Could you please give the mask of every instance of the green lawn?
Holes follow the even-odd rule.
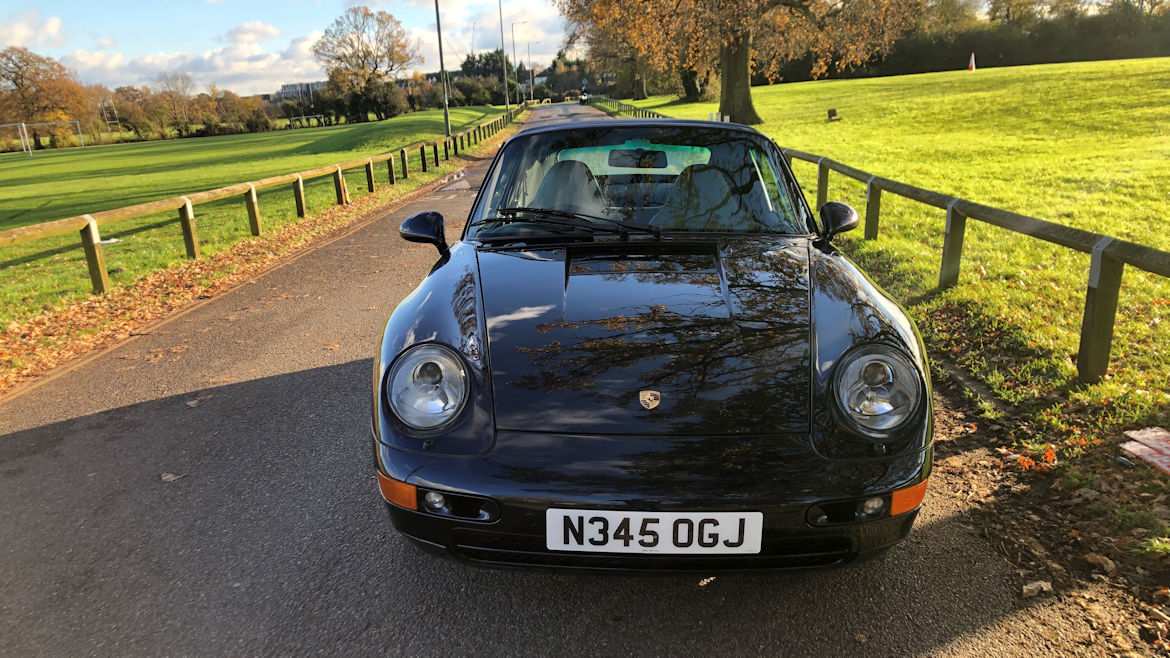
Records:
[[[0,230],[179,195],[370,156],[443,135],[442,111],[423,111],[376,123],[243,135],[93,147],[0,156]],[[84,255],[77,234],[69,234],[0,249],[0,328],[89,295],[91,289]],[[182,235],[176,213],[163,213],[102,226],[102,239],[118,238],[118,242],[103,247],[113,285],[127,285],[141,275],[185,258]],[[250,236],[242,197],[195,206],[196,225],[202,253],[211,256]],[[296,219],[294,199],[288,186],[257,191],[264,231],[271,231]],[[304,182],[310,215],[335,204],[332,179],[328,176]],[[474,107],[451,109],[452,127],[456,129],[502,114],[502,109]],[[397,184],[405,190],[433,179],[452,167],[420,173],[417,151],[410,153],[410,178]],[[364,168],[346,171],[347,186],[352,199],[367,194]],[[379,186],[387,183],[386,165],[381,162],[376,169]]]
[[[754,102],[765,123],[757,127],[784,146],[827,156],[871,173],[1040,218],[1170,250],[1170,58],[1000,68],[856,80],[822,81],[753,88]],[[937,281],[944,213],[885,193],[881,236],[876,242],[862,241],[860,231],[841,240],[846,251],[910,308],[933,346],[981,377],[1005,400],[1033,412],[1038,423],[1028,431],[1028,441],[1072,444],[1127,423],[1170,422],[1170,281],[1126,268],[1109,379],[1097,386],[1079,387],[1072,380],[1090,257],[977,222],[969,222],[959,287],[941,294],[932,289]],[[716,104],[682,104],[661,96],[636,103],[674,117],[706,119]],[[863,185],[831,173],[830,196],[864,208]],[[794,170],[809,195],[816,193],[815,165],[795,162]],[[829,124],[824,117],[834,107],[843,120]]]
[[[0,230],[159,199],[306,169],[385,152],[413,142],[433,139],[443,134],[442,110],[427,110],[381,122],[220,137],[182,139],[34,152],[33,157],[20,153],[0,154]],[[451,109],[452,128],[459,128],[503,112],[494,108],[472,107]]]

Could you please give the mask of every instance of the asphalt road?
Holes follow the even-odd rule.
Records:
[[[326,654],[497,655],[599,654],[946,655],[1049,653],[1060,647],[1024,631],[1042,626],[1047,637],[1076,632],[1076,624],[1054,604],[1020,610],[1013,569],[962,521],[962,510],[941,484],[933,487],[914,535],[883,559],[839,569],[769,575],[722,576],[702,586],[695,576],[635,578],[496,571],[466,567],[421,554],[391,529],[377,491],[368,432],[371,362],[385,319],[437,259],[433,248],[400,241],[396,227],[411,212],[436,208],[448,218],[448,238],[458,235],[483,169],[435,194],[391,212],[0,406],[0,654],[15,656],[55,655]],[[569,119],[597,111],[575,105],[537,109],[537,120]]]

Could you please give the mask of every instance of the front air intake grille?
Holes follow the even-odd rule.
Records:
[[[500,566],[553,567],[602,570],[721,571],[787,569],[828,566],[848,561],[853,556],[852,541],[846,537],[821,537],[764,539],[760,554],[708,556],[625,554],[549,551],[542,536],[512,535],[463,531],[456,534],[454,550],[461,557],[471,561]]]

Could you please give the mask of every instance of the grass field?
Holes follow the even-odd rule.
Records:
[[[243,135],[166,141],[36,152],[33,157],[17,153],[0,156],[0,230],[200,191],[373,155],[443,135],[442,111],[423,111],[376,123]],[[77,236],[71,234],[0,249],[0,328],[91,292],[84,257]],[[113,285],[120,285],[184,257],[182,235],[174,212],[103,226],[102,237],[121,240],[104,248]],[[228,199],[194,207],[202,253],[211,255],[249,236],[242,199]],[[297,218],[291,190],[282,187],[258,191],[264,230],[277,228]],[[306,194],[311,212],[335,203],[331,178],[326,177],[305,182]],[[450,110],[453,130],[502,114],[496,108],[459,108]],[[367,193],[363,169],[346,171],[347,186],[354,199]],[[410,185],[433,178],[419,174],[416,154],[412,154]],[[386,182],[385,164],[377,167],[379,181]]]
[[[869,79],[800,83],[753,88],[755,105],[766,123],[759,128],[782,145],[830,157],[875,174],[1052,221],[1170,250],[1170,58],[1000,68]],[[1110,375],[1101,385],[1076,386],[1074,365],[1090,257],[977,222],[969,222],[959,287],[940,294],[933,290],[938,274],[944,213],[886,193],[883,197],[882,233],[876,242],[863,241],[859,232],[843,237],[844,248],[911,310],[933,346],[983,379],[1001,398],[1031,412],[1036,421],[1023,438],[1037,446],[1052,442],[1072,452],[1124,424],[1170,422],[1170,281],[1127,268],[1123,284]],[[681,104],[662,97],[636,103],[674,117],[706,119],[716,104]],[[864,187],[831,173],[830,196],[864,208]],[[797,161],[793,166],[807,193],[815,195],[815,166]],[[834,107],[843,120],[829,124],[824,117]]]
[[[306,169],[384,152],[415,141],[434,139],[443,133],[442,111],[428,110],[381,122],[206,138],[182,139],[35,152],[32,157],[18,153],[0,155],[0,230],[148,201]],[[452,108],[452,128],[460,128],[501,112],[495,108]]]

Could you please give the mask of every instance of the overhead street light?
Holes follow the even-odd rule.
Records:
[[[515,37],[514,28],[516,24],[523,24],[528,21],[519,21],[517,22],[512,22],[511,25],[513,52],[513,62],[517,62],[516,53],[516,44]],[[518,92],[518,104],[520,103],[522,98],[520,95],[521,93],[519,80],[517,78]]]
[[[447,137],[451,137],[451,131],[446,74],[443,59],[443,55],[441,29],[440,16],[438,0],[435,0],[436,23],[436,27],[438,38],[438,45],[440,69],[440,81],[443,91],[443,102],[445,133]]]
[[[540,42],[527,42],[528,56],[528,62],[530,74],[530,101],[534,101],[534,68],[531,56],[531,45],[534,43],[539,46]]]
[[[503,87],[503,94],[505,102],[505,107],[506,111],[510,111],[510,107],[509,96],[507,86],[507,74],[505,52],[504,27],[504,23],[502,15],[502,0],[498,0],[499,15],[500,19],[501,39],[500,57],[501,59]]]

